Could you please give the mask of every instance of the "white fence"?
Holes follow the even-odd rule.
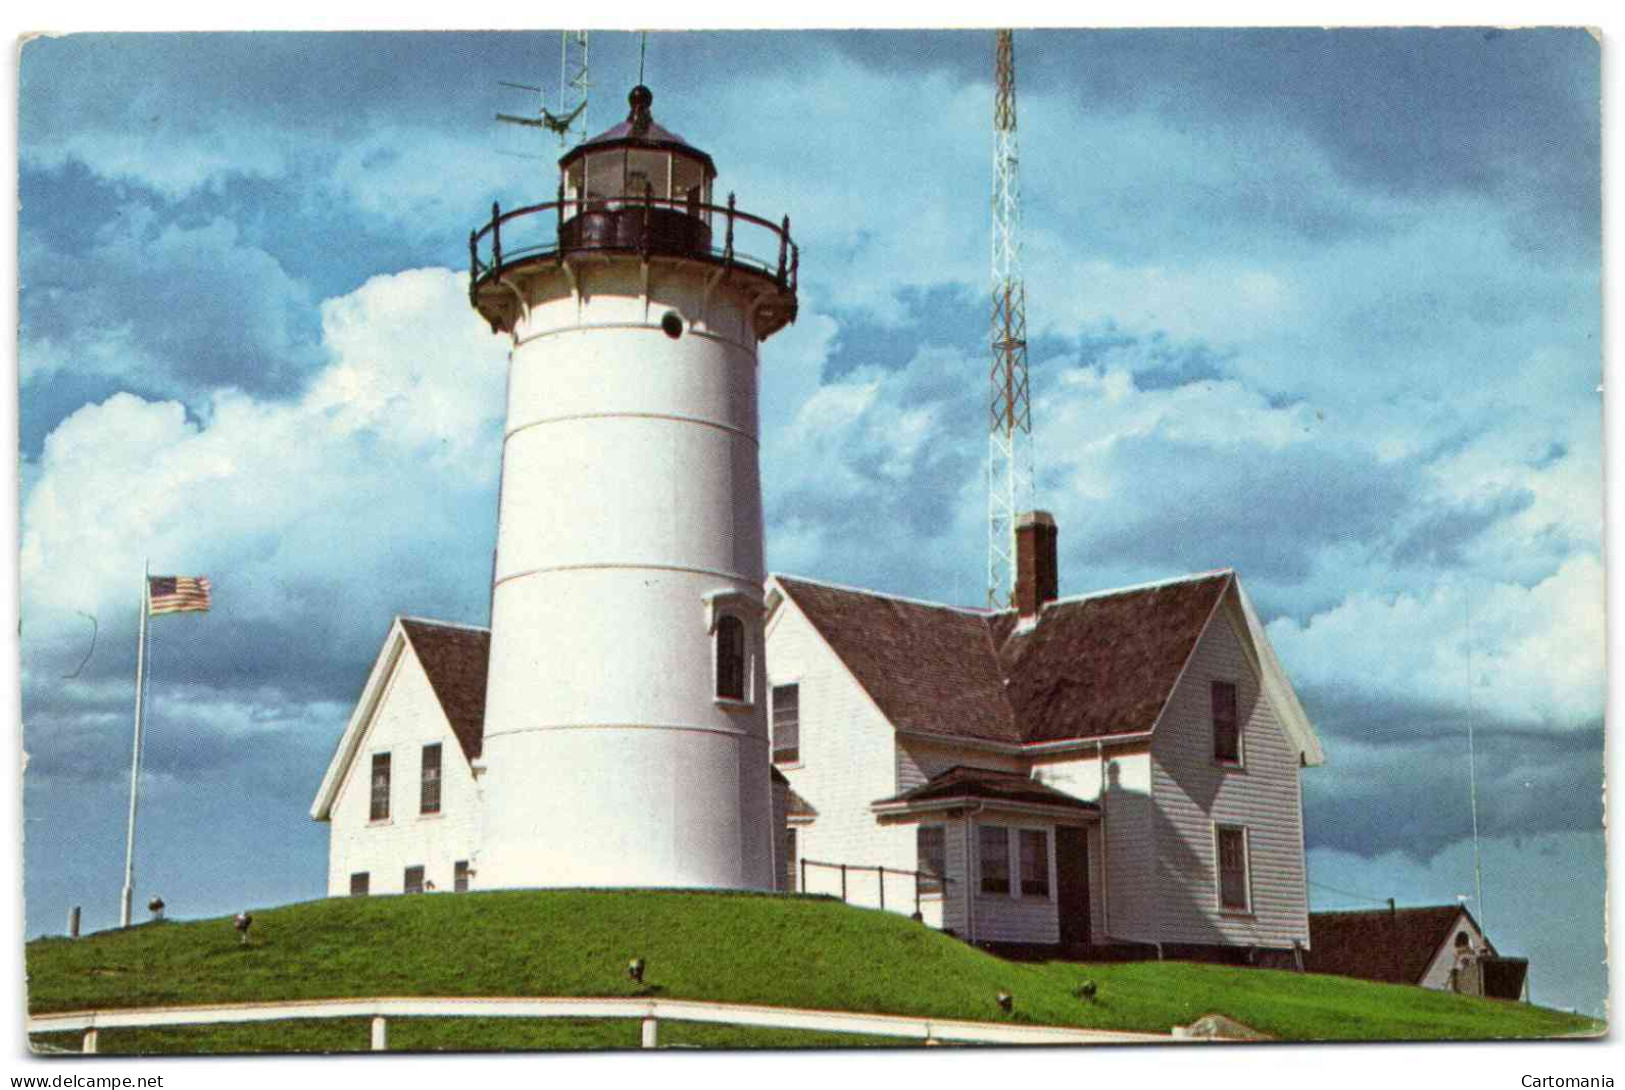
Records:
[[[946,1042],[1015,1045],[1055,1045],[1169,1043],[1180,1039],[1167,1035],[1013,1023],[994,1023],[840,1011],[814,1010],[670,999],[618,998],[413,998],[409,997],[317,1000],[62,1012],[29,1016],[28,1033],[82,1032],[82,1053],[96,1054],[100,1029],[282,1021],[296,1019],[371,1018],[371,1049],[386,1050],[388,1018],[467,1017],[640,1019],[643,1048],[658,1048],[658,1022],[668,1020],[884,1036],[920,1040],[927,1044]]]

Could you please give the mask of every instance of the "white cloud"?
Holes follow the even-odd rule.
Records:
[[[262,401],[228,389],[215,393],[202,420],[189,420],[179,402],[150,402],[124,392],[77,410],[49,435],[22,506],[22,589],[31,645],[79,637],[74,609],[121,618],[145,556],[161,571],[200,572],[215,578],[217,601],[239,619],[277,616],[304,607],[317,619],[336,610],[382,624],[393,589],[436,577],[447,544],[489,536],[489,525],[462,525],[469,502],[486,502],[496,474],[506,348],[468,308],[464,276],[437,268],[374,278],[351,295],[323,304],[323,330],[335,361],[297,402]]]
[[[1595,723],[1603,711],[1605,673],[1602,563],[1595,557],[1582,555],[1568,559],[1549,577],[1528,589],[1517,584],[1456,581],[1425,592],[1386,595],[1362,590],[1304,623],[1282,617],[1269,625],[1269,633],[1295,682],[1431,704],[1476,705],[1487,718],[1556,730],[1582,728]]]

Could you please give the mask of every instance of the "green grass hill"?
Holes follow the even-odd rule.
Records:
[[[1595,1020],[1535,1007],[1324,976],[1180,963],[1009,963],[892,913],[855,908],[823,897],[671,891],[570,890],[332,899],[256,911],[249,945],[241,945],[229,918],[160,922],[72,939],[43,937],[26,946],[30,1011],[372,996],[626,996],[654,994],[662,997],[1160,1032],[1219,1012],[1279,1040],[1477,1039],[1599,1034],[1606,1028]],[[636,1023],[613,1026],[456,1026],[456,1019],[401,1036],[391,1022],[392,1047],[633,1047]],[[145,1033],[143,1050],[266,1047],[265,1026]],[[692,1027],[692,1043],[715,1046],[814,1043],[813,1036],[733,1032],[730,1027]],[[364,1029],[311,1026],[312,1049],[366,1048]],[[648,964],[643,987],[626,978],[625,965],[635,955]],[[1002,1013],[995,998],[1001,989],[1014,995],[1014,1011]],[[1090,979],[1097,985],[1093,1001],[1077,998],[1077,988]],[[294,1050],[298,1036],[269,1037]]]

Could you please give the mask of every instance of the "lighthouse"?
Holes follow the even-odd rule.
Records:
[[[716,169],[711,157],[653,121],[650,90],[632,90],[626,120],[562,156],[555,200],[509,211],[494,207],[491,221],[470,236],[471,304],[511,345],[491,613],[482,764],[484,828],[474,870],[479,888],[589,886],[770,888],[773,882],[766,678],[763,651],[763,533],[758,440],[758,345],[795,319],[798,258],[787,217],[776,222],[715,199]]]

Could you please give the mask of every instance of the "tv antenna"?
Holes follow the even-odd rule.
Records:
[[[545,90],[539,86],[498,80],[499,86],[531,92],[537,95],[537,115],[530,117],[498,112],[494,117],[500,122],[541,129],[558,135],[561,148],[584,142],[588,136],[587,109],[590,86],[589,73],[589,32],[585,30],[561,32],[560,79],[557,111],[547,108]]]

